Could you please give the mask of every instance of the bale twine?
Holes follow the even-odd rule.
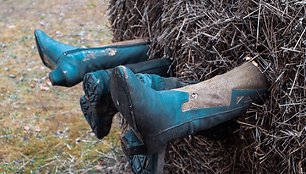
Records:
[[[305,63],[306,59],[305,53],[306,43],[306,10],[305,1],[298,1],[278,0],[274,1],[262,0],[154,0],[147,1],[128,0],[110,0],[109,13],[114,39],[116,41],[145,37],[149,37],[152,42],[150,54],[151,58],[164,56],[171,57],[174,61],[173,65],[177,76],[183,80],[194,81],[202,81],[223,73],[247,61],[256,61],[259,65],[271,84],[270,93],[264,105],[253,105],[244,116],[237,119],[240,128],[223,140],[216,141],[207,139],[200,135],[193,136],[178,140],[169,145],[166,163],[165,172],[170,173],[288,173],[301,173],[306,172],[306,73]]]

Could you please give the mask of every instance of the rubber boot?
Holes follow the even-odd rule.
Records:
[[[114,105],[111,97],[110,90],[110,79],[112,70],[110,69],[108,70],[102,70],[95,72],[86,74],[84,77],[83,86],[85,92],[85,96],[81,97],[80,102],[82,112],[97,138],[101,139],[107,135],[111,129],[112,119],[115,113],[119,112]],[[168,76],[169,76],[168,70],[172,62],[168,59],[159,59],[155,60],[152,60],[135,64],[127,65],[132,71],[136,73],[140,72],[145,73],[150,73],[151,75],[147,74],[137,74],[138,78],[147,86],[151,87],[152,89],[159,90],[171,89],[181,87],[187,85],[187,83],[182,82],[175,78],[162,78],[158,75]],[[153,75],[154,74],[159,74],[157,75]]]
[[[262,101],[262,96],[267,92],[268,84],[266,77],[262,74],[256,66],[251,63],[247,63],[226,73],[200,83],[172,90],[158,91],[152,89],[142,84],[131,70],[123,66],[115,67],[112,74],[111,87],[111,93],[114,104],[124,117],[140,139],[146,146],[148,154],[158,153],[166,147],[168,143],[176,139],[195,134],[200,131],[208,129],[245,113],[251,104]]]
[[[43,31],[39,30],[35,30],[34,34],[36,40],[38,51],[42,60],[44,64],[52,70],[49,76],[51,83],[54,85],[70,87],[75,85],[82,81],[83,77],[86,73],[91,72],[102,69],[106,69],[116,67],[116,66],[145,61],[149,58],[147,54],[149,48],[148,41],[142,40],[133,40],[122,42],[115,43],[113,44],[95,48],[80,48],[72,46],[56,41],[50,37],[46,35]]]

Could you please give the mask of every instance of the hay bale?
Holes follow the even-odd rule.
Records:
[[[301,173],[306,172],[306,72],[305,64],[306,38],[306,10],[304,1],[294,1],[278,0],[274,1],[262,0],[247,1],[239,0],[224,1],[220,0],[155,0],[149,1],[127,0],[110,0],[109,14],[115,41],[144,37],[150,38],[152,42],[151,51],[151,57],[166,56],[173,58],[176,75],[183,80],[202,81],[223,73],[245,62],[246,58],[257,61],[271,84],[270,93],[267,101],[261,106],[252,106],[244,117],[239,118],[240,129],[234,132],[233,136],[221,141],[212,141],[205,138],[200,135],[179,140],[170,145],[167,157],[166,173],[203,173]]]

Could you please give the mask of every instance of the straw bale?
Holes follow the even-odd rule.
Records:
[[[202,81],[223,73],[247,61],[256,61],[270,82],[271,86],[265,104],[252,106],[245,115],[236,120],[240,126],[232,135],[218,141],[208,139],[200,135],[189,137],[176,141],[169,146],[165,170],[169,173],[229,173],[301,173],[306,172],[306,72],[305,64],[306,32],[306,10],[305,1],[291,0],[278,0],[274,1],[264,0],[152,0],[148,1],[130,0],[110,0],[109,16],[115,41],[146,37],[152,41],[150,53],[151,58],[167,56],[173,59],[173,66],[177,77],[187,81]]]

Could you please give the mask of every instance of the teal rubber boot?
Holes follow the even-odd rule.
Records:
[[[158,153],[166,147],[168,143],[176,139],[195,134],[200,131],[208,129],[245,113],[251,104],[262,101],[262,96],[268,91],[268,83],[266,77],[260,72],[258,68],[251,63],[247,63],[226,73],[200,83],[179,88],[173,90],[157,91],[142,84],[131,70],[123,66],[116,67],[113,71],[111,81],[111,93],[114,104],[119,111],[124,117],[140,139],[146,146],[148,154]]]
[[[43,31],[39,30],[35,30],[34,34],[36,41],[39,54],[44,64],[52,70],[49,76],[51,83],[54,85],[69,87],[73,86],[77,84],[83,80],[83,77],[86,73],[91,72],[98,70],[112,68],[121,65],[146,61],[148,57],[147,53],[149,48],[148,41],[142,40],[134,40],[116,43],[95,48],[80,48],[72,46],[56,41],[50,37],[46,35]]]
[[[110,79],[112,71],[111,69],[107,70],[102,70],[85,74],[83,82],[83,88],[86,96],[81,97],[80,102],[81,109],[85,118],[95,134],[97,138],[101,139],[107,135],[111,129],[112,119],[115,113],[119,112],[114,105],[111,97],[110,90]],[[137,74],[136,76],[147,86],[153,88],[151,89],[160,90],[171,89],[181,87],[187,85],[187,83],[182,82],[175,78],[163,78],[158,75],[169,77],[169,66],[171,65],[171,61],[168,59],[157,59],[139,63],[127,65],[134,73],[149,73],[147,74]]]

